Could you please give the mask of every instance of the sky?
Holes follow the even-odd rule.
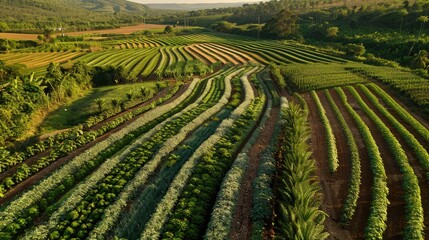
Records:
[[[189,4],[200,3],[224,3],[247,2],[260,2],[261,0],[129,0],[131,1],[145,4],[146,3],[158,3],[156,4],[165,3],[185,3]],[[266,1],[267,0],[262,0],[264,1]]]

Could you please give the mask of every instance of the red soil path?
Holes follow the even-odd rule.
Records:
[[[252,183],[256,176],[260,160],[260,154],[268,145],[272,137],[279,113],[279,107],[273,107],[270,113],[270,119],[266,123],[263,130],[255,143],[249,151],[248,155],[249,157],[249,165],[242,184],[241,184],[237,206],[234,214],[232,227],[231,228],[230,239],[233,240],[250,239],[252,228],[251,216],[253,191],[252,187]]]

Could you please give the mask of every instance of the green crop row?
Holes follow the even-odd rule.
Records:
[[[151,114],[144,115],[136,120],[125,128],[113,134],[105,140],[97,144],[93,147],[75,158],[55,172],[53,174],[13,201],[6,205],[4,211],[0,213],[0,228],[2,232],[6,231],[13,235],[17,234],[19,229],[26,226],[29,222],[23,222],[11,224],[20,217],[28,216],[31,209],[36,209],[39,211],[43,211],[54,202],[66,191],[72,187],[108,158],[135,139],[138,136],[148,131],[169,116],[181,110],[198,94],[196,81],[193,81],[185,93],[169,104],[161,106]]]
[[[146,225],[145,229],[142,234],[142,239],[153,239],[158,238],[161,233],[161,229],[168,217],[179,197],[186,185],[201,157],[203,155],[217,143],[233,124],[236,119],[244,110],[248,104],[247,100],[234,110],[235,114],[231,114],[229,118],[222,121],[215,133],[208,139],[202,143],[188,161],[183,166],[170,186],[166,194],[158,206],[155,212],[152,216],[150,220]],[[248,86],[244,88],[248,91],[254,91]]]
[[[405,214],[406,222],[403,235],[403,239],[424,239],[424,223],[422,202],[418,178],[415,174],[413,169],[409,163],[408,158],[400,143],[386,125],[362,99],[357,91],[352,87],[346,87],[348,89],[357,101],[359,105],[363,110],[376,125],[380,131],[397,163],[399,166],[403,175],[403,188],[405,192],[404,197],[406,204],[406,210]],[[377,100],[374,96],[368,95],[372,103],[376,104],[380,110],[382,110]],[[382,111],[385,115],[388,111]],[[362,85],[361,89],[366,90]],[[366,93],[370,93],[367,90]]]
[[[360,86],[360,88],[364,93],[373,103],[386,118],[390,121],[393,126],[399,133],[415,154],[421,165],[427,173],[426,172],[426,177],[429,181],[429,155],[427,151],[420,142],[416,139],[414,135],[409,132],[388,110],[379,103],[377,98],[364,86]],[[412,121],[409,118],[408,121]]]
[[[362,65],[351,68],[352,71],[360,75],[374,79],[378,80],[389,85],[396,90],[409,98],[417,105],[424,108],[420,110],[429,111],[429,94],[427,94],[429,90],[429,81],[416,75],[409,71],[401,70],[389,67],[379,67],[367,65]]]
[[[153,177],[149,179],[142,191],[132,200],[133,204],[131,209],[122,214],[120,221],[112,232],[117,236],[121,238],[134,239],[138,238],[143,228],[149,220],[169,188],[179,171],[184,165],[195,151],[199,148],[201,144],[214,134],[221,121],[230,115],[230,111],[223,107],[227,102],[232,89],[229,76],[223,79],[218,78],[214,80],[216,85],[225,85],[225,91],[219,103],[205,113],[206,118],[198,119],[199,122],[205,122],[202,124],[198,124],[197,129],[188,135],[180,147],[162,158],[161,165],[158,170],[153,170]],[[217,91],[212,95],[215,96],[223,92]],[[169,142],[163,145],[168,146]],[[185,129],[181,131],[186,133]],[[170,140],[175,142],[175,139]],[[100,226],[105,224],[101,223]]]
[[[133,111],[106,123],[99,129],[95,131],[83,131],[81,126],[76,127],[72,130],[55,137],[51,137],[46,140],[27,147],[24,152],[16,152],[11,155],[4,154],[1,165],[6,169],[18,164],[37,154],[47,150],[47,155],[40,158],[30,166],[23,164],[13,173],[1,181],[0,186],[0,196],[1,196],[18,184],[62,157],[66,156],[74,150],[94,140],[98,137],[115,128],[135,117],[149,110],[171,98],[174,92],[178,91],[178,87],[176,87],[169,94],[153,103],[153,104]]]
[[[325,138],[327,146],[327,150],[328,156],[327,155],[328,165],[331,173],[332,173],[336,172],[339,165],[338,154],[336,144],[336,140],[331,126],[325,110],[317,94],[314,90],[313,91],[312,89],[311,94],[316,104],[321,120],[326,133]]]
[[[346,137],[350,153],[351,169],[350,183],[346,199],[343,206],[340,220],[343,225],[347,226],[350,222],[354,215],[357,205],[357,201],[359,197],[361,181],[361,166],[358,148],[352,132],[338,107],[330,94],[329,90],[325,90],[325,94],[332,109],[343,130]]]
[[[187,134],[199,125],[201,120],[206,119],[212,115],[201,117],[203,113],[216,103],[220,99],[210,99],[210,102],[200,102],[209,91],[212,82],[208,82],[204,91],[196,101],[196,103],[189,106],[179,115],[174,118],[152,136],[144,142],[120,163],[106,176],[95,186],[87,192],[87,196],[80,201],[75,209],[70,209],[65,215],[78,211],[82,222],[76,221],[79,223],[80,231],[77,236],[89,234],[92,228],[88,226],[88,223],[99,222],[103,217],[103,222],[102,226],[97,226],[90,238],[101,238],[110,228],[125,205],[121,204],[116,208],[110,209],[108,206],[116,201],[120,203],[125,203],[130,196],[146,181],[149,172],[150,174],[159,165],[152,162],[158,162],[161,157],[167,154],[185,138]],[[50,232],[50,239],[53,236],[68,236],[67,228],[77,228],[69,218],[70,222],[66,221],[61,222],[54,228]],[[95,204],[99,214],[93,216],[86,214],[84,209],[90,210],[95,208],[90,204]],[[152,163],[152,170],[145,170],[143,174],[139,169],[146,166]],[[120,187],[115,186],[116,179],[123,180],[124,185]],[[110,193],[118,194],[117,199],[108,199]],[[101,199],[94,199],[94,196],[100,196],[106,203],[100,206]],[[86,217],[90,218],[85,221]],[[198,120],[194,119],[198,116]]]
[[[276,238],[283,239],[325,239],[329,236],[324,230],[325,213],[319,209],[321,204],[321,200],[320,187],[318,181],[315,181],[315,173],[316,169],[315,160],[311,158],[310,146],[307,142],[310,137],[309,127],[306,114],[299,105],[292,102],[281,113],[281,120],[283,124],[283,133],[284,141],[280,147],[280,159],[278,160],[277,179],[276,215],[274,226],[276,233]]]
[[[429,143],[429,130],[425,127],[405,109],[399,104],[388,94],[382,89],[375,84],[369,84],[368,87],[373,91],[389,106],[405,121],[412,126],[427,143]]]
[[[245,96],[244,100],[234,111],[229,119],[223,121],[220,127],[222,129],[229,128],[226,134],[221,138],[217,142],[214,146],[206,150],[202,158],[197,165],[190,163],[193,167],[192,171],[187,170],[186,179],[190,180],[180,183],[182,193],[169,220],[165,225],[163,236],[168,238],[172,235],[178,238],[194,239],[201,237],[205,228],[201,226],[209,216],[211,207],[214,203],[217,191],[223,177],[233,161],[232,155],[247,135],[254,125],[255,119],[262,109],[263,101],[259,98],[252,101],[253,97],[253,90],[247,78],[248,75],[258,69],[254,68],[253,70],[248,72],[241,78],[245,91]],[[192,212],[194,218],[187,217],[181,213],[185,212]],[[149,232],[145,231],[142,236],[147,236],[148,233],[153,234],[160,234],[153,231]],[[177,225],[179,219],[184,220],[181,226]],[[198,195],[198,199],[194,198]],[[176,198],[178,197],[176,192]]]
[[[187,138],[189,133],[193,131],[218,112],[227,104],[231,91],[229,80],[233,75],[238,74],[242,70],[239,70],[232,73],[225,78],[225,89],[218,89],[216,88],[223,85],[215,84],[210,90],[216,89],[216,91],[210,91],[204,94],[202,94],[200,100],[195,101],[200,104],[197,108],[206,109],[198,117],[182,128],[178,134],[165,141],[153,159],[136,174],[136,176],[128,186],[124,189],[116,203],[112,204],[106,211],[105,215],[97,228],[91,233],[90,238],[101,238],[108,232],[118,218],[119,215],[126,206],[126,202],[135,195],[138,189],[141,189],[143,185],[147,183],[147,179],[156,172],[160,165],[163,157],[169,154],[182,142]],[[207,98],[208,94],[212,97]],[[142,201],[146,201],[146,199],[141,199]]]
[[[327,65],[325,64],[316,63],[314,64],[291,64],[282,66],[281,69],[282,74],[284,75],[286,80],[286,84],[290,86],[294,91],[305,91],[321,89],[333,87],[367,82],[367,80],[345,69],[350,65],[344,64],[332,63]]]
[[[232,226],[234,213],[238,200],[238,196],[246,171],[248,167],[249,159],[248,155],[251,148],[254,145],[261,133],[270,116],[273,103],[272,98],[268,89],[262,81],[261,82],[264,90],[265,96],[268,96],[267,106],[258,127],[255,130],[252,135],[235,160],[231,168],[223,179],[222,184],[212,211],[211,218],[204,237],[206,239],[226,239]]]
[[[347,110],[354,120],[362,136],[365,143],[370,161],[373,176],[372,193],[372,199],[370,209],[370,213],[365,231],[365,238],[370,239],[383,239],[383,234],[387,227],[386,223],[387,219],[387,210],[389,203],[387,197],[389,190],[387,186],[387,177],[378,147],[368,127],[358,114],[347,101],[347,97],[341,88],[335,88]]]
[[[261,152],[260,161],[257,172],[257,175],[252,183],[253,195],[253,204],[251,213],[252,225],[252,230],[251,239],[258,240],[262,238],[265,227],[272,218],[273,208],[273,201],[274,196],[272,187],[273,181],[273,177],[276,171],[276,161],[275,156],[281,130],[282,126],[281,125],[280,118],[278,118],[273,134],[273,135],[267,148]],[[281,98],[281,112],[288,107],[288,103],[286,98]]]

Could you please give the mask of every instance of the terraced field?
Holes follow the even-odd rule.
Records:
[[[427,232],[429,209],[424,202],[427,197],[429,146],[429,123],[418,114],[413,113],[400,101],[393,97],[379,86],[380,81],[375,81],[356,69],[372,69],[374,76],[385,76],[387,68],[375,68],[368,66],[351,64],[340,69],[335,65],[329,68],[314,67],[312,73],[298,71],[299,65],[286,67],[285,72],[290,75],[291,83],[298,89],[305,92],[301,94],[307,103],[309,111],[312,133],[313,151],[319,167],[318,172],[324,196],[323,209],[330,217],[328,231],[337,238],[352,239],[423,239]],[[394,89],[398,83],[394,80],[408,74],[404,72],[392,77],[390,83]]]
[[[17,64],[22,64],[27,66],[27,67],[32,69],[49,65],[50,62],[59,63],[63,63],[75,58],[83,54],[82,52],[74,52],[71,51],[67,52],[51,52],[29,53],[20,53],[0,54],[0,60],[5,61],[5,63],[10,65]]]
[[[115,111],[101,118],[95,117],[72,129],[35,142],[24,149],[2,150],[0,156],[0,239],[267,239],[274,236],[279,239],[288,239],[292,236],[301,239],[340,239],[424,239],[429,233],[429,208],[425,201],[429,196],[429,123],[424,112],[428,107],[428,81],[408,71],[350,62],[308,46],[290,42],[266,41],[199,34],[189,34],[170,38],[129,37],[123,40],[107,40],[101,43],[105,50],[83,54],[79,52],[49,53],[10,53],[1,56],[8,63],[34,63],[35,69],[47,64],[49,59],[81,61],[95,67],[108,66],[123,67],[124,71],[137,80],[171,78],[184,84],[171,85],[156,95],[128,109]]]

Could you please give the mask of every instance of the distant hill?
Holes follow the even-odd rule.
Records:
[[[151,4],[144,4],[147,6],[152,9],[177,10],[190,11],[202,10],[206,9],[221,8],[236,7],[240,7],[244,4],[247,4],[242,2],[237,2],[235,3],[210,3],[190,4],[177,4],[171,3]],[[132,0],[137,2],[139,0]]]
[[[103,28],[102,24],[106,25],[132,23],[136,18],[148,13],[148,8],[141,4],[124,0],[0,0],[0,31],[14,30],[19,29],[31,29],[61,24],[92,28],[91,23],[99,23],[94,28]]]

